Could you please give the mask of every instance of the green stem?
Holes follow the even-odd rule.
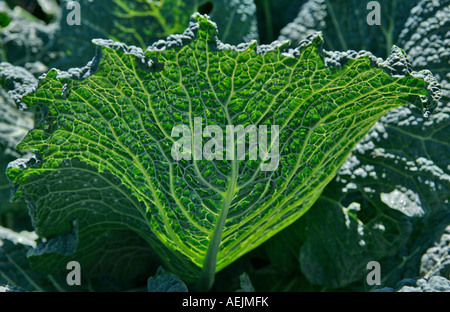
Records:
[[[263,0],[263,7],[265,18],[266,29],[267,33],[268,41],[270,43],[274,40],[273,25],[272,20],[270,7],[269,0]]]
[[[6,214],[6,224],[7,228],[8,228],[12,229],[14,224],[14,218],[13,214],[9,212],[9,213]]]
[[[199,288],[202,290],[209,290],[213,286],[216,272],[217,255],[221,242],[221,238],[231,201],[233,196],[233,192],[229,192],[224,202],[223,207],[221,211],[219,216],[217,225],[214,230],[207,252],[206,256],[204,260],[203,267],[200,278],[200,284]]]
[[[348,50],[348,48],[342,31],[339,25],[338,19],[335,14],[332,5],[328,2],[330,1],[326,1],[328,11],[332,20],[334,26],[337,32],[338,38],[344,51]]]
[[[389,18],[389,26],[387,30],[383,27],[381,27],[381,29],[386,39],[386,51],[388,57],[390,55],[394,40],[393,35],[394,30],[395,26],[394,22],[392,18]]]

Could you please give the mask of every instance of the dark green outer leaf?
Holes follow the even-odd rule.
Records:
[[[450,101],[450,72],[448,66],[450,62],[450,43],[448,31],[450,24],[450,0],[434,1],[421,0],[413,9],[399,37],[399,44],[407,52],[412,65],[416,70],[426,68],[433,72],[442,88],[442,93],[441,106],[446,106]]]
[[[208,13],[217,24],[220,30],[219,37],[224,43],[237,44],[258,39],[256,20],[256,7],[252,0],[214,0],[210,1],[188,0],[168,0],[156,2],[139,0],[124,1],[120,0],[106,1],[100,1],[80,0],[81,15],[80,19],[81,25],[69,25],[65,19],[72,11],[67,9],[68,0],[61,2],[62,15],[60,26],[59,40],[63,50],[68,53],[68,57],[64,58],[53,64],[58,68],[64,69],[83,66],[95,56],[95,47],[91,44],[91,40],[96,38],[111,39],[130,45],[140,46],[143,50],[149,45],[172,34],[180,33],[184,31],[191,15],[198,11],[199,7],[206,2],[212,4],[212,10]]]
[[[159,267],[155,276],[149,278],[147,284],[147,288],[149,292],[187,292],[188,290],[187,286],[176,276],[170,273],[166,273],[161,267]]]
[[[442,276],[450,279],[450,225],[448,225],[440,239],[434,246],[430,248],[422,255],[420,271],[421,275],[427,278],[436,275]]]
[[[420,275],[423,278],[409,278],[401,280],[395,287],[395,289],[391,287],[385,287],[374,291],[395,292],[393,291],[404,292],[450,292],[450,255],[449,251],[450,247],[450,225],[448,225],[439,240],[435,242],[433,247],[429,249],[422,255],[420,269]]]
[[[386,57],[390,52],[393,45],[398,45],[403,48],[400,44],[399,34],[404,28],[405,23],[410,15],[410,11],[420,0],[413,0],[408,1],[398,0],[379,0],[381,21],[380,25],[369,25],[367,22],[367,16],[371,11],[366,8],[369,1],[349,0],[309,0],[301,9],[296,19],[281,30],[278,40],[289,40],[293,42],[298,42],[317,31],[323,31],[325,42],[325,48],[331,50],[346,50],[350,49],[359,50],[367,50],[381,57]],[[440,2],[446,2],[446,0]]]
[[[366,138],[354,149],[353,154],[347,161],[336,180],[327,186],[325,193],[312,210],[267,247],[270,251],[281,244],[284,237],[298,237],[297,241],[288,244],[285,248],[300,251],[302,270],[312,282],[334,288],[345,286],[362,278],[367,274],[364,265],[369,261],[395,254],[392,258],[382,260],[383,282],[391,286],[401,279],[419,274],[420,255],[435,241],[450,222],[449,196],[450,192],[448,158],[450,151],[448,136],[450,124],[448,69],[450,40],[446,40],[448,26],[450,22],[449,1],[420,1],[411,11],[398,11],[405,16],[397,20],[387,13],[382,16],[396,22],[393,29],[401,30],[394,40],[406,50],[415,69],[429,68],[435,73],[442,87],[442,100],[432,116],[426,119],[413,107],[404,107],[392,110],[371,130]],[[323,29],[325,37],[336,37],[337,29],[326,22],[327,14],[316,15],[325,12],[314,7],[319,1],[311,1],[300,13],[303,17],[289,27],[301,36],[314,29]],[[381,41],[381,46],[374,46],[370,36],[362,37],[361,42],[346,42],[360,48],[362,43],[376,52],[387,42]],[[358,235],[351,235],[352,223],[356,232],[360,226],[364,246],[360,246]],[[321,215],[333,214],[338,214],[328,222],[323,222]],[[365,20],[365,14],[348,19],[353,23]],[[359,211],[346,208],[353,200],[358,203]],[[350,33],[348,28],[340,28],[344,34]],[[391,209],[404,213],[407,217],[394,213]],[[346,223],[351,227],[344,231]],[[337,1],[327,1],[328,5]]]
[[[440,276],[434,276],[429,279],[419,279],[417,282],[417,287],[413,287],[407,286],[401,288],[398,292],[450,292],[450,280]]]
[[[110,275],[114,271],[114,267],[108,267],[104,269],[109,269],[108,274],[97,275],[96,278],[92,278],[82,265],[81,270],[81,285],[68,285],[66,280],[67,274],[71,271],[67,270],[58,272],[58,266],[49,272],[43,273],[30,268],[29,260],[27,254],[34,251],[37,237],[35,233],[24,231],[17,233],[0,226],[0,291],[2,291],[1,286],[6,286],[4,291],[37,291],[41,292],[88,291],[120,291],[129,290],[131,285],[135,285],[136,282],[129,284],[130,275],[125,276],[121,279],[114,278]],[[135,257],[140,255],[136,250],[128,254],[126,248],[119,251],[114,250],[114,246],[109,246],[108,253],[117,260],[116,265],[121,267],[123,273],[133,274],[121,257],[124,258],[123,252],[130,257]],[[64,265],[64,270],[67,263],[73,259],[69,257],[67,261]],[[149,264],[147,256],[146,263]],[[102,265],[101,261],[98,265]]]
[[[24,154],[16,150],[16,146],[33,126],[34,121],[31,114],[17,108],[21,96],[29,89],[33,87],[37,84],[37,80],[28,72],[23,68],[15,66],[4,62],[0,64],[0,225],[15,226],[19,221],[18,216],[27,214],[23,201],[12,204],[9,201],[11,195],[10,186],[5,174],[6,169],[9,162]],[[17,217],[14,220],[13,216]]]
[[[236,290],[236,292],[254,292],[255,290],[250,279],[250,278],[247,273],[246,274],[245,272],[240,275],[240,289]]]
[[[59,280],[58,282],[51,276],[47,276],[41,273],[32,271],[29,266],[26,256],[27,251],[31,249],[35,244],[36,234],[29,232],[16,233],[0,226],[0,285],[18,291],[57,291],[62,289]]]
[[[276,247],[297,251],[302,271],[311,283],[332,288],[344,287],[364,278],[367,274],[366,265],[369,261],[376,260],[383,263],[383,285],[394,286],[398,280],[419,274],[418,269],[421,254],[436,240],[450,220],[449,196],[450,192],[450,176],[447,166],[450,147],[447,138],[450,128],[450,106],[438,107],[432,115],[426,119],[413,108],[403,107],[395,109],[381,119],[369,133],[356,147],[341,169],[336,179],[327,186],[321,197],[306,215],[280,234],[267,244],[269,255],[277,264],[284,260],[275,258]],[[398,261],[382,262],[382,260],[395,255],[399,257]]]
[[[277,38],[280,31],[282,29],[296,17],[301,7],[308,0],[279,0],[275,1],[267,0],[254,0],[257,7],[258,31],[260,37],[261,43],[271,43]]]
[[[28,69],[34,75],[39,75],[48,69],[48,64],[64,54],[55,50],[56,38],[56,34],[58,30],[58,24],[52,23],[47,25],[29,14],[25,15],[24,10],[18,7],[14,10],[10,10],[5,2],[0,3],[0,11],[8,15],[11,19],[10,23],[5,27],[0,30],[0,60],[3,62],[8,62],[17,66],[22,66]]]

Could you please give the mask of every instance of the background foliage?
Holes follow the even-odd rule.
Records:
[[[449,289],[450,167],[449,163],[450,147],[448,136],[450,132],[450,75],[448,69],[450,50],[448,31],[450,23],[450,0],[379,1],[382,9],[381,26],[367,26],[365,1],[329,0],[185,1],[183,10],[174,4],[180,1],[167,1],[167,12],[156,10],[143,1],[112,1],[112,5],[95,7],[100,2],[82,1],[82,20],[82,27],[68,27],[64,19],[66,1],[0,1],[0,53],[2,64],[0,79],[0,170],[5,171],[8,163],[23,155],[14,147],[40,117],[38,111],[24,111],[16,107],[19,89],[34,85],[36,78],[53,67],[64,69],[83,66],[96,54],[90,39],[97,37],[109,38],[142,47],[185,29],[191,15],[196,11],[210,14],[220,29],[228,29],[220,39],[233,44],[256,39],[261,43],[271,43],[274,39],[289,40],[294,44],[317,31],[322,31],[327,50],[368,50],[378,57],[387,58],[394,43],[405,50],[415,70],[430,69],[437,78],[442,88],[442,98],[434,113],[427,117],[415,107],[403,107],[392,110],[378,122],[354,150],[333,181],[328,185],[320,198],[305,215],[289,227],[218,274],[213,290],[300,291],[381,290],[428,291]],[[33,247],[33,235],[26,205],[22,202],[9,203],[10,185],[3,174],[0,178],[0,237],[3,242],[0,247],[0,283],[13,289],[49,291],[66,289],[64,276],[53,276],[30,269],[26,254]],[[161,264],[148,250],[136,251],[136,258],[148,259],[148,276],[137,276],[130,282],[113,276],[100,276],[84,281],[82,290],[104,290],[114,284],[114,291],[135,289],[154,291],[187,290],[182,280],[160,268]],[[382,269],[382,286],[369,287],[365,281],[367,261],[380,261]],[[17,79],[11,80],[7,70],[17,72]],[[231,18],[222,12],[234,12]]]

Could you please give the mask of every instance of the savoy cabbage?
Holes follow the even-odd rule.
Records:
[[[149,291],[232,290],[306,291],[313,290],[447,291],[449,259],[445,229],[450,222],[449,113],[448,57],[449,1],[379,1],[382,10],[380,27],[366,24],[366,1],[279,1],[300,9],[297,17],[280,30],[273,21],[284,6],[277,1],[183,1],[144,2],[138,1],[80,1],[80,25],[71,25],[66,18],[71,10],[70,1],[38,1],[44,14],[40,19],[9,1],[1,1],[0,128],[0,169],[6,172],[0,182],[0,282],[9,290],[43,291],[140,289]],[[231,126],[254,130],[261,142],[238,157],[224,157],[239,151],[242,135],[232,144],[218,142],[218,133],[233,133]],[[81,287],[66,284],[67,264],[75,259],[83,269]],[[381,285],[366,284],[367,262],[379,260],[383,269]],[[172,148],[181,142],[191,148],[188,153],[176,154]],[[204,145],[199,154],[196,143],[198,132]],[[187,141],[179,138],[184,131],[194,134]],[[278,33],[278,41],[260,43]],[[263,129],[270,129],[261,144]],[[208,143],[213,155],[206,154]]]

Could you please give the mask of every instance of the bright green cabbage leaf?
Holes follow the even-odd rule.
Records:
[[[126,237],[133,231],[153,247],[171,271],[188,281],[196,280],[200,274],[203,287],[210,288],[214,274],[298,219],[310,208],[355,145],[387,110],[412,102],[426,111],[433,109],[438,95],[434,78],[427,72],[411,72],[402,50],[394,47],[392,54],[385,62],[365,52],[326,52],[321,50],[322,40],[319,35],[302,42],[297,49],[285,50],[286,44],[276,43],[270,46],[259,46],[254,42],[236,47],[220,43],[216,26],[204,16],[194,15],[191,25],[184,33],[156,43],[144,52],[138,48],[111,41],[96,40],[102,55],[86,67],[69,73],[52,70],[40,79],[37,91],[24,97],[22,101],[31,106],[41,105],[47,115],[20,144],[21,150],[36,149],[39,154],[29,162],[19,161],[9,166],[8,175],[15,186],[15,197],[27,199],[37,234],[48,239],[29,258],[37,267],[55,270],[66,264],[69,254],[87,266],[107,261],[105,243],[113,235],[119,246],[122,239],[131,250],[132,244]],[[260,171],[261,160],[221,160],[175,161],[171,156],[172,130],[175,125],[185,125],[192,129],[194,117],[202,117],[205,125],[218,125],[224,129],[228,125],[279,125],[280,161],[275,171]],[[64,249],[64,242],[72,244],[77,239],[76,251]]]
[[[300,10],[296,19],[282,29],[278,40],[288,40],[295,43],[318,31],[322,31],[325,41],[325,48],[332,50],[345,50],[349,48],[357,50],[367,50],[378,56],[387,56],[394,44],[405,50],[414,69],[426,68],[436,74],[439,82],[445,90],[450,90],[448,81],[450,75],[447,66],[450,60],[448,33],[450,0],[435,1],[421,0],[404,1],[400,0],[380,0],[381,18],[380,25],[368,25],[366,21],[367,15],[370,11],[366,8],[367,2],[355,0],[309,0]],[[443,103],[447,103],[449,99],[448,95],[449,91],[443,93]],[[347,19],[339,18],[346,15]]]

